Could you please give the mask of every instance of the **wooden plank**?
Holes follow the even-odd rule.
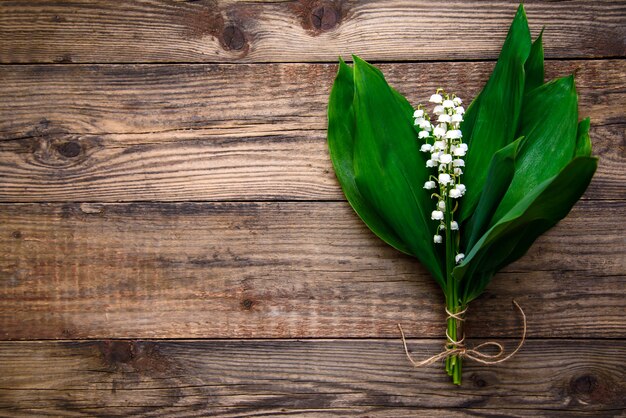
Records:
[[[0,66],[0,77],[4,82],[0,95],[0,200],[20,202],[47,201],[123,201],[146,200],[170,201],[201,200],[343,200],[328,157],[325,135],[328,94],[336,69],[335,65],[289,64],[240,65],[204,65]],[[592,117],[592,137],[595,153],[601,157],[598,173],[586,196],[593,199],[622,199],[626,174],[624,152],[626,95],[622,81],[626,76],[626,60],[547,62],[547,71],[550,78],[576,71],[581,115]],[[476,94],[489,76],[494,63],[434,63],[381,65],[391,82],[415,104],[425,100],[440,83],[439,73],[468,100]]]
[[[302,62],[335,61],[337,56],[355,53],[372,60],[433,60],[492,59],[497,57],[518,4],[518,0],[445,3],[421,0],[389,0],[384,3],[367,1],[303,0],[298,2],[272,1],[204,1],[200,2],[127,0],[119,1],[59,1],[40,0],[24,2],[5,1],[0,4],[0,63],[159,62]],[[557,2],[539,1],[525,3],[534,38],[545,25],[546,56],[553,58],[622,57],[626,55],[626,5],[620,0],[596,2],[578,0]]]
[[[113,338],[236,338],[339,337],[397,337],[396,323],[402,323],[410,336],[441,338],[445,334],[442,292],[419,264],[378,240],[362,223],[345,202],[211,203],[61,204],[3,204],[0,209],[0,339]],[[626,206],[624,201],[581,201],[569,216],[534,245],[527,255],[500,273],[480,300],[471,305],[466,333],[475,337],[520,337],[521,323],[510,299],[515,298],[527,311],[530,337],[626,337],[626,262],[624,245]]]
[[[479,415],[508,410],[513,416],[546,415],[593,412],[605,416],[619,416],[626,407],[626,368],[626,346],[623,341],[558,340],[530,340],[512,360],[496,366],[486,366],[468,362],[464,368],[464,383],[461,388],[453,387],[440,364],[416,369],[408,363],[399,340],[314,340],[144,341],[0,342],[0,372],[3,377],[0,392],[0,408],[17,416],[34,411],[39,415],[99,415],[186,416],[299,415],[308,410],[310,415],[345,416],[367,413],[373,408],[386,408],[387,416],[395,416],[395,408],[399,408],[399,416],[409,416],[409,409],[420,416],[444,416],[441,411],[434,411],[429,408],[444,408],[459,416],[473,410]],[[440,351],[440,344],[431,340],[414,340],[409,342],[416,356]]]

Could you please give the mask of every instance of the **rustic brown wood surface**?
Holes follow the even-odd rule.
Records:
[[[292,1],[278,0],[244,1],[231,0],[97,1],[73,0],[67,1],[5,1],[0,19],[0,62],[35,62],[291,62],[336,61],[338,55],[357,53],[368,60],[447,60],[496,58],[518,4],[516,0],[436,2],[421,0],[387,0],[383,2],[347,0],[310,0]],[[527,13],[535,37],[544,25],[548,27],[545,36],[547,57],[623,57],[626,53],[626,5],[620,0],[597,1],[528,1]]]
[[[439,288],[415,259],[398,254],[363,227],[346,202],[283,202],[269,203],[3,204],[0,219],[1,284],[0,291],[0,339],[58,338],[108,338],[351,337],[398,337],[397,322],[403,323],[410,335],[435,338],[442,335],[444,316]],[[626,211],[625,201],[582,201],[562,223],[538,241],[527,256],[503,270],[479,302],[472,304],[467,333],[473,336],[520,336],[521,326],[510,300],[515,297],[528,312],[530,337],[569,337],[626,338],[626,299],[623,294],[626,260],[623,256],[626,224],[619,222],[607,229],[607,219],[619,219]]]
[[[391,83],[416,104],[443,83],[467,99],[476,95],[488,77],[518,3],[512,1],[331,1],[26,0],[0,2],[0,416],[274,416],[463,417],[626,416],[626,145],[626,1],[529,1],[525,6],[534,36],[545,26],[547,78],[576,73],[580,116],[592,118],[591,137],[601,163],[590,188],[566,219],[535,243],[527,255],[500,273],[482,298],[471,306],[466,330],[472,343],[498,338],[511,350],[518,341],[522,324],[510,302],[513,297],[527,310],[529,338],[521,352],[507,363],[490,367],[467,362],[463,387],[453,387],[439,366],[413,369],[405,358],[395,325],[402,322],[415,358],[424,358],[441,350],[444,318],[439,290],[420,264],[385,245],[368,231],[344,199],[329,162],[325,139],[326,107],[338,56],[354,53],[377,62]]]
[[[465,368],[465,386],[451,389],[447,376],[427,368],[417,370],[406,366],[406,359],[396,340],[341,340],[292,340],[98,341],[20,342],[0,343],[0,369],[6,389],[0,399],[0,408],[8,408],[17,415],[72,413],[90,415],[206,415],[210,405],[213,416],[299,415],[308,410],[309,415],[370,415],[370,408],[384,408],[377,416],[439,416],[486,415],[501,408],[509,410],[511,416],[536,414],[539,410],[548,414],[566,416],[572,411],[618,416],[626,405],[623,395],[626,390],[626,347],[609,340],[586,341],[576,340],[531,340],[522,353],[507,363],[489,368],[470,364]],[[416,354],[440,351],[440,343],[432,340],[411,340],[410,345]],[[351,414],[346,405],[356,408]]]
[[[0,179],[0,201],[113,201],[154,200],[162,201],[302,199],[313,200],[342,199],[328,155],[326,143],[326,107],[336,65],[275,64],[271,65],[68,65],[0,66],[0,75],[5,82],[0,96],[0,129]],[[626,168],[623,138],[626,130],[625,97],[626,61],[622,60],[548,61],[547,78],[554,78],[576,72],[581,112],[593,119],[591,135],[595,153],[601,157],[598,172],[585,197],[603,199],[623,198]],[[413,102],[417,103],[438,87],[438,74],[446,74],[446,84],[457,86],[461,97],[474,97],[489,76],[493,62],[462,63],[391,64],[380,66],[391,82]]]

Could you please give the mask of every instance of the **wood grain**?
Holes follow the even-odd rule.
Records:
[[[447,60],[496,58],[518,4],[518,0],[469,2],[442,2],[406,0],[387,0],[383,8],[379,2],[347,0],[253,1],[142,1],[138,0],[108,1],[56,1],[41,0],[24,2],[0,2],[0,63],[161,62],[304,62],[335,61],[338,56],[356,53],[369,60]],[[533,36],[537,36],[542,27],[547,27],[544,37],[547,58],[622,57],[626,55],[626,6],[623,1],[539,1],[525,2]]]
[[[400,416],[447,416],[490,415],[498,410],[500,416],[575,416],[568,412],[608,417],[620,416],[626,406],[626,368],[626,346],[612,341],[552,340],[531,340],[517,356],[504,364],[488,367],[467,362],[462,388],[452,387],[440,364],[414,370],[408,363],[399,340],[323,340],[139,341],[109,340],[81,342],[0,342],[0,372],[3,377],[0,392],[0,409],[20,417],[34,412],[38,415],[161,416],[349,416],[353,415],[396,416],[396,407]],[[409,342],[416,356],[439,351],[440,343],[427,340],[414,340]]]
[[[442,293],[417,261],[390,248],[368,230],[345,202],[259,203],[16,204],[0,205],[0,339],[124,338],[397,337],[396,323],[402,323],[410,336],[442,338],[444,319]],[[626,338],[626,288],[625,227],[626,201],[582,201],[569,216],[534,245],[528,254],[499,274],[481,299],[471,306],[467,331],[472,337],[520,337],[521,324],[510,300],[515,297],[528,313],[530,337]]]
[[[328,157],[325,137],[327,100],[337,66],[320,64],[282,64],[240,65],[67,65],[0,66],[0,78],[5,81],[0,93],[0,200],[18,202],[65,201],[124,201],[147,200],[165,201],[234,200],[332,200],[343,199]],[[560,61],[547,63],[548,79],[575,72],[580,98],[580,116],[591,116],[594,151],[600,158],[600,167],[585,197],[593,199],[624,199],[626,118],[623,112],[626,102],[623,80],[626,76],[626,60],[597,61]],[[446,80],[465,99],[475,96],[489,76],[493,62],[459,63],[389,64],[380,66],[393,84],[415,104],[425,100],[440,82],[440,74],[446,73]]]

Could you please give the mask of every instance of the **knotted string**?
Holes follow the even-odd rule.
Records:
[[[407,357],[414,367],[420,367],[432,364],[447,357],[454,356],[464,357],[486,365],[491,365],[503,362],[509,359],[519,351],[525,342],[527,327],[526,315],[518,303],[513,299],[513,304],[517,307],[523,320],[523,332],[521,340],[516,349],[504,357],[505,352],[504,348],[500,343],[493,341],[485,342],[471,348],[468,348],[464,345],[465,335],[459,340],[455,341],[451,338],[446,329],[446,336],[448,341],[445,345],[443,351],[419,362],[415,361],[411,356],[408,349],[404,332],[400,324],[398,324],[404,347],[405,352]],[[454,319],[462,322],[466,319],[463,316],[468,308],[456,313],[450,312],[446,306],[447,319]],[[494,347],[499,351],[495,354],[490,354],[480,351],[487,347]]]

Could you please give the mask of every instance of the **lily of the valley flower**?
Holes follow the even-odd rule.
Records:
[[[437,124],[433,124],[426,110],[420,105],[414,112],[415,123],[420,129],[418,138],[424,141],[420,148],[421,152],[431,153],[425,165],[430,168],[436,168],[438,173],[424,183],[424,188],[430,190],[439,189],[438,193],[433,193],[433,197],[437,197],[436,209],[431,214],[431,219],[438,222],[437,231],[445,231],[448,224],[450,231],[446,231],[446,239],[451,239],[451,232],[458,233],[459,229],[458,222],[453,219],[456,206],[452,201],[461,197],[465,192],[465,187],[461,182],[461,178],[465,164],[463,158],[467,152],[467,145],[462,142],[463,135],[460,127],[465,109],[460,105],[464,102],[454,95],[449,95],[439,88],[428,100],[435,104],[432,114],[437,115]],[[443,243],[443,236],[438,233],[433,238],[434,243]],[[462,253],[458,253],[456,257],[457,264],[464,257]]]
[[[436,210],[431,213],[431,219],[436,220],[443,220],[444,218],[444,213],[440,210]]]
[[[433,103],[442,103],[443,99],[443,98],[439,93],[435,93],[437,94],[433,94],[430,98],[429,101]]]

